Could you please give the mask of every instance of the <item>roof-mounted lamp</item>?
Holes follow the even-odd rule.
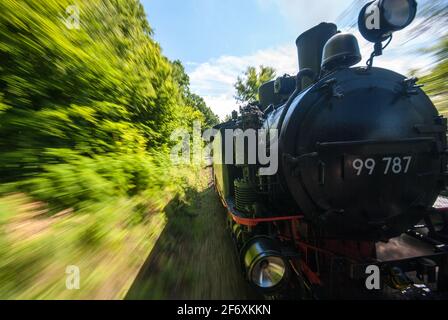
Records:
[[[373,57],[381,55],[383,50],[390,42],[392,38],[392,34],[397,31],[404,29],[412,23],[415,18],[417,11],[417,4],[416,0],[376,0],[366,4],[361,11],[359,16],[358,23],[359,31],[366,40],[375,43],[375,50],[370,60],[370,66],[373,60]],[[382,43],[387,40],[389,41],[384,47]]]

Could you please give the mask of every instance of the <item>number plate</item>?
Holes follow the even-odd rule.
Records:
[[[413,172],[415,157],[412,155],[384,155],[378,156],[346,156],[344,160],[344,177],[363,177],[376,176],[374,177],[383,176],[394,176],[405,175]]]

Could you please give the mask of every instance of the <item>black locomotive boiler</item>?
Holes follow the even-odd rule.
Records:
[[[219,131],[214,140],[214,174],[215,186],[228,213],[228,220],[244,272],[248,280],[267,297],[295,296],[301,298],[420,298],[441,295],[448,289],[448,229],[445,206],[435,203],[446,185],[447,149],[447,121],[438,112],[415,78],[408,78],[390,70],[374,67],[373,60],[382,53],[386,41],[390,42],[393,33],[409,25],[416,16],[417,4],[414,0],[377,0],[366,5],[359,15],[359,27],[362,35],[374,44],[374,50],[366,66],[355,67],[362,59],[355,35],[339,32],[333,23],[322,23],[300,35],[296,41],[300,68],[296,77],[284,76],[259,87],[259,102],[244,107],[231,120],[216,127]],[[266,166],[257,161],[250,163],[248,155],[243,155],[243,161],[233,162],[241,152],[249,153],[249,139],[244,140],[244,132],[256,132],[259,141],[261,132],[269,133],[264,144],[278,149],[278,169],[275,174],[263,175],[260,170]],[[368,27],[372,12],[378,14],[380,29]],[[243,134],[244,149],[236,149],[234,141]],[[370,278],[377,269],[379,278]],[[278,139],[274,139],[273,132],[277,132]],[[228,136],[229,130],[237,133]]]

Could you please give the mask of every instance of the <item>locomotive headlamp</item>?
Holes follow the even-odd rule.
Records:
[[[416,14],[416,9],[417,5],[415,1],[405,0],[391,0],[385,1],[383,0],[384,19],[389,23],[389,25],[399,30],[404,28],[408,26],[413,20]]]
[[[360,32],[366,40],[377,43],[387,40],[393,32],[401,30],[410,25],[416,16],[417,8],[417,4],[416,0],[375,0],[375,1],[368,3],[361,11],[358,22]]]
[[[289,272],[288,266],[286,260],[282,255],[275,240],[271,238],[263,236],[254,238],[243,247],[242,254],[243,261],[245,266],[248,278],[257,288],[264,290],[272,290],[280,286],[288,276]]]
[[[274,256],[268,256],[270,257],[263,258],[256,262],[251,271],[251,281],[256,285],[261,288],[272,288],[279,284],[284,277],[286,270],[285,262],[282,258]]]

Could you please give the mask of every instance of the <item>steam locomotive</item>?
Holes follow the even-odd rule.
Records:
[[[295,297],[304,299],[355,298],[429,298],[441,295],[448,289],[448,229],[447,208],[439,197],[447,183],[447,121],[438,112],[415,78],[408,78],[393,71],[372,66],[374,58],[382,54],[393,34],[409,25],[416,17],[417,5],[416,0],[378,0],[366,3],[359,16],[359,28],[362,35],[375,46],[366,66],[355,67],[362,59],[357,39],[353,34],[339,32],[335,23],[322,23],[300,35],[296,41],[300,68],[297,76],[284,75],[259,87],[259,101],[239,109],[241,114],[234,112],[231,120],[215,127],[218,132],[213,141],[214,153],[213,175],[216,190],[228,212],[228,224],[240,258],[242,269],[248,281],[267,298]],[[267,156],[278,160],[277,171],[266,174],[266,162],[260,160],[260,151],[264,147]]]

